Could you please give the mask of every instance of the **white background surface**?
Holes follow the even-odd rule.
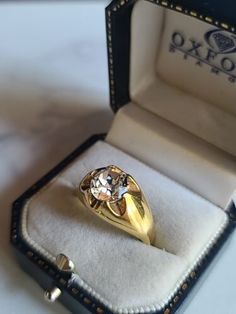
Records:
[[[0,200],[1,207],[0,214],[0,313],[18,314],[69,313],[59,304],[49,305],[43,302],[43,293],[34,281],[21,271],[14,258],[9,243],[10,207],[13,200],[90,135],[108,130],[112,116],[108,103],[108,89],[104,9],[106,1],[79,1],[71,2],[15,3],[0,3],[0,10]],[[188,314],[231,314],[236,313],[235,285],[236,279],[235,263],[236,259],[236,235],[234,235],[223,255],[219,259],[200,289],[184,312]]]

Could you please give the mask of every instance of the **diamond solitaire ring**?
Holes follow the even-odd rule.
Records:
[[[152,213],[139,186],[131,176],[114,165],[94,170],[87,174],[80,184],[78,192],[79,198],[85,206],[98,216],[109,223],[123,230],[147,244],[150,245],[154,242],[155,233]]]

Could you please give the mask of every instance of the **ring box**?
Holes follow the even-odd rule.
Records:
[[[236,42],[233,34],[235,30],[231,10],[227,9],[221,19],[220,9],[214,4],[208,6],[204,1],[181,1],[182,5],[169,1],[126,1],[112,1],[107,8],[106,14],[111,106],[116,113],[112,126],[107,135],[95,135],[77,149],[14,202],[12,214],[11,240],[18,259],[24,270],[33,276],[44,289],[52,288],[51,294],[56,291],[62,303],[74,313],[161,313],[165,314],[174,313],[182,306],[234,229],[236,218],[236,210],[232,195],[236,188],[236,149],[234,135],[236,131],[235,85],[236,73]],[[102,221],[80,205],[75,192],[81,179],[90,171],[113,163],[136,178],[144,192],[152,208],[156,227],[156,240],[153,246],[148,246]],[[61,269],[56,263],[56,257],[62,253],[75,263],[75,270]]]

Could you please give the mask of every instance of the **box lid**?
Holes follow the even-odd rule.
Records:
[[[220,2],[206,1],[183,1],[177,5],[175,1],[156,1],[140,0],[138,1],[113,1],[107,8],[107,31],[110,83],[110,102],[114,111],[131,102],[164,119],[235,157],[236,153],[234,134],[236,133],[236,109],[235,105],[236,91],[235,87],[236,77],[236,38],[234,34],[236,21],[233,16],[232,12],[236,5],[229,1],[226,10],[221,10]]]
[[[129,86],[130,80],[130,51],[131,29],[131,17],[134,6],[137,0],[113,0],[106,10],[107,24],[107,34],[108,48],[109,64],[110,86],[110,103],[113,110],[116,111],[121,107],[130,101],[130,90]],[[179,12],[205,22],[232,33],[236,33],[236,19],[235,15],[236,5],[235,1],[231,0],[225,1],[222,10],[222,2],[214,0],[205,1],[201,0],[174,0],[170,1],[150,0],[145,0],[168,9]]]
[[[236,131],[236,109],[235,105],[236,91],[235,87],[236,77],[236,39],[233,26],[225,21],[225,16],[220,19],[213,18],[206,10],[207,6],[202,2],[198,3],[194,1],[198,10],[189,6],[181,6],[171,2],[161,2],[142,0],[136,1],[113,1],[107,9],[107,29],[109,60],[111,105],[115,111],[126,105],[116,116],[109,139],[112,143],[154,167],[219,205],[223,208],[225,204],[222,200],[222,185],[227,191],[227,200],[235,189],[236,167],[235,159],[236,155],[235,137]],[[192,163],[193,167],[186,169],[187,162],[192,161],[194,153],[200,157],[199,168],[202,174],[200,180],[195,180],[200,173],[196,167],[196,162]],[[183,149],[179,163],[186,166],[180,171],[180,166],[176,165],[177,151],[179,147]],[[215,181],[221,182],[219,186],[221,192],[213,191],[213,197],[209,197],[209,192],[212,187],[216,187]],[[210,13],[220,11],[219,4],[211,5]],[[171,146],[171,154],[162,143],[164,137]],[[215,180],[216,169],[224,169],[224,173]],[[216,161],[215,156],[224,155],[224,161]],[[232,179],[223,184],[222,179],[229,178],[228,174]],[[166,125],[165,130],[160,128],[162,122]],[[204,153],[199,148],[199,142],[204,148]],[[177,134],[180,134],[181,141],[177,141]],[[203,165],[206,161],[206,169],[203,171]],[[215,200],[215,195],[219,196],[220,200]],[[232,167],[225,166],[229,161]],[[186,172],[188,180],[183,179]],[[131,129],[131,120],[135,126]],[[153,142],[149,141],[153,133]],[[166,161],[173,155],[173,160]],[[164,158],[161,164],[161,153]],[[204,185],[208,181],[208,188]],[[173,146],[177,149],[172,151]],[[212,173],[208,172],[211,167]]]

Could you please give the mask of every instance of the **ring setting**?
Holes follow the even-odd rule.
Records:
[[[116,227],[123,230],[147,244],[153,244],[155,236],[153,217],[151,210],[139,186],[132,176],[128,174],[116,166],[113,165],[97,169],[96,169],[88,173],[81,182],[78,191],[79,198],[83,204],[85,206],[102,219]]]

